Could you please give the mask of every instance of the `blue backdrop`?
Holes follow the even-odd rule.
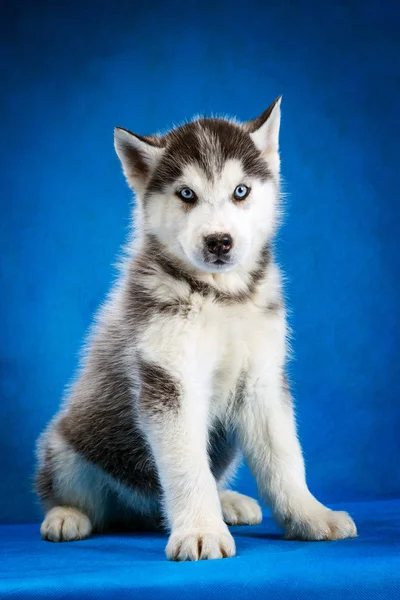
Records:
[[[0,235],[1,249],[0,522],[30,522],[40,518],[32,490],[34,440],[56,410],[65,384],[73,373],[84,334],[115,273],[112,265],[128,232],[130,196],[113,149],[113,126],[119,125],[146,135],[199,113],[229,113],[245,120],[262,112],[278,94],[284,94],[281,143],[288,215],[279,237],[278,256],[286,272],[295,359],[291,366],[301,438],[307,462],[310,488],[324,501],[346,501],[392,497],[400,494],[400,411],[397,388],[399,379],[400,229],[398,147],[400,136],[398,10],[393,2],[370,0],[348,2],[264,1],[183,3],[89,2],[1,2],[1,44],[4,72],[1,78]],[[238,486],[254,493],[254,484],[245,470],[239,479]]]

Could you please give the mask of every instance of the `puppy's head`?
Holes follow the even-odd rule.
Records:
[[[242,124],[223,119],[198,119],[174,129],[164,136],[141,136],[120,128],[115,128],[115,147],[129,185],[136,192],[141,209],[144,232],[154,236],[178,258],[199,270],[207,272],[222,272],[235,269],[238,265],[251,267],[275,229],[279,191],[279,163],[278,141],[280,121],[280,97],[260,117]]]

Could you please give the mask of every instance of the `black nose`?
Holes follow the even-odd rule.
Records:
[[[207,247],[209,253],[214,254],[218,256],[229,253],[232,247],[233,243],[232,237],[229,234],[223,233],[221,234],[212,234],[205,237],[205,243]]]

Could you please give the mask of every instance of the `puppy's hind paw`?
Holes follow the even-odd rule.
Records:
[[[229,525],[249,525],[262,523],[262,514],[261,509],[257,501],[250,497],[230,490],[224,490],[220,492],[220,498],[223,515],[225,523]]]
[[[288,520],[285,527],[286,532],[285,539],[296,539],[312,541],[316,541],[339,540],[347,538],[353,538],[357,536],[357,529],[355,523],[348,513],[339,511],[333,511],[324,507],[313,514],[309,514],[305,517]]]
[[[41,526],[40,531],[44,540],[56,542],[80,540],[89,537],[92,531],[92,526],[89,518],[77,509],[70,507],[53,507],[47,514]]]

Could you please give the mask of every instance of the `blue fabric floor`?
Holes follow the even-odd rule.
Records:
[[[164,557],[165,535],[150,533],[96,536],[84,541],[56,544],[41,541],[38,525],[0,526],[0,598],[36,598],[73,599],[106,598],[175,599],[218,598],[253,599],[261,598],[290,600],[337,599],[400,599],[400,501],[390,501],[352,504],[338,507],[349,511],[354,517],[358,526],[359,537],[353,540],[313,543],[284,541],[270,518],[266,516],[261,526],[232,528],[237,544],[237,557],[230,559],[192,563],[169,563]]]

